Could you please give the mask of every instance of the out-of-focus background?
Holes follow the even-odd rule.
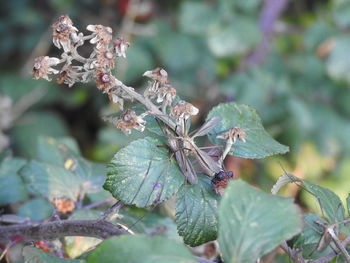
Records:
[[[208,111],[220,102],[231,101],[248,104],[257,109],[268,132],[281,143],[290,146],[290,154],[254,161],[231,158],[227,160],[226,166],[253,184],[267,191],[283,172],[282,167],[288,172],[330,188],[345,199],[349,191],[350,159],[350,0],[209,0],[205,1],[153,0],[13,0],[1,2],[0,13],[0,146],[3,155],[11,149],[15,155],[30,158],[34,153],[38,135],[61,136],[72,136],[77,140],[84,156],[95,161],[108,162],[117,150],[124,146],[136,136],[125,137],[122,133],[101,119],[101,115],[111,107],[107,98],[96,89],[94,83],[87,85],[76,84],[72,88],[43,80],[38,81],[32,80],[31,71],[35,57],[43,55],[58,56],[60,52],[52,44],[50,25],[62,14],[68,14],[79,29],[84,32],[87,24],[100,24],[112,27],[115,36],[124,36],[132,44],[127,52],[127,59],[118,59],[115,75],[121,80],[134,88],[146,86],[146,80],[142,76],[143,72],[161,66],[168,71],[170,80],[180,96],[199,107],[201,115],[193,121],[198,125],[204,120]],[[285,190],[287,195],[296,195],[302,204],[308,205],[308,198],[299,195],[297,189],[292,186]]]

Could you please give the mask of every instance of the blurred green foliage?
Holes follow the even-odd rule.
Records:
[[[290,1],[278,20],[274,22],[262,59],[252,64],[248,63],[252,55],[258,52],[267,32],[262,30],[264,22],[263,11],[266,7],[262,0],[172,1],[154,1],[152,2],[152,14],[145,20],[135,23],[139,30],[124,33],[131,43],[127,58],[118,62],[116,76],[129,85],[142,88],[145,83],[142,73],[157,66],[163,67],[168,71],[171,82],[177,89],[179,94],[200,108],[202,115],[196,122],[197,126],[212,106],[224,101],[233,101],[248,104],[257,109],[268,132],[284,144],[291,147],[289,156],[271,158],[252,164],[256,168],[249,170],[244,164],[235,172],[267,190],[282,172],[279,162],[290,172],[295,172],[300,176],[330,187],[344,199],[349,191],[346,182],[350,167],[350,121],[350,74],[350,26],[350,1],[334,0]],[[31,63],[33,52],[38,45],[50,42],[49,26],[60,14],[68,13],[78,27],[85,28],[88,23],[111,25],[118,36],[124,17],[117,0],[106,1],[88,0],[43,1],[13,0],[2,2],[0,26],[0,94],[8,95],[16,102],[40,86],[46,93],[17,119],[10,130],[6,131],[11,137],[11,148],[15,154],[24,157],[33,157],[39,135],[58,137],[70,134],[77,138],[85,156],[100,161],[109,161],[118,149],[126,145],[130,138],[125,138],[114,128],[102,122],[100,116],[109,110],[106,98],[95,90],[93,83],[84,87],[78,86],[71,89],[46,82],[33,81],[25,65]],[[38,51],[34,55],[57,55],[56,50],[49,46]],[[303,202],[309,204],[307,197],[303,197]]]

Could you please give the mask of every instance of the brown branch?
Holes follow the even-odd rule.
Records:
[[[42,240],[50,240],[60,238],[67,236],[78,236],[93,237],[103,239],[128,233],[126,230],[119,228],[119,226],[106,221],[98,219],[99,220],[65,220],[41,223],[23,224],[0,226],[0,242],[6,241],[5,242],[16,240],[19,242],[26,242]]]

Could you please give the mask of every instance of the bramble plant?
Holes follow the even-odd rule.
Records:
[[[175,222],[178,234],[186,245],[193,247],[217,240],[219,253],[214,255],[220,257],[225,262],[259,262],[263,256],[280,246],[294,262],[325,262],[337,256],[350,263],[350,257],[346,249],[349,236],[341,242],[342,225],[347,223],[344,208],[338,196],[329,190],[286,173],[277,182],[269,194],[250,186],[224,167],[224,160],[227,155],[250,159],[257,159],[288,152],[288,148],[274,140],[265,130],[257,113],[252,107],[233,102],[219,104],[210,111],[204,124],[196,130],[191,130],[191,116],[199,114],[199,109],[190,103],[180,99],[170,81],[166,70],[159,67],[142,74],[150,80],[145,90],[141,93],[124,84],[113,75],[117,59],[125,58],[129,44],[122,36],[113,40],[112,29],[101,25],[87,25],[88,34],[81,33],[73,24],[70,18],[65,15],[52,25],[54,45],[63,51],[59,58],[42,56],[35,59],[33,71],[35,79],[43,78],[50,81],[53,75],[58,83],[65,83],[70,87],[77,83],[87,83],[95,80],[97,88],[124,112],[103,117],[128,136],[135,130],[146,133],[146,137],[134,141],[117,152],[105,170],[103,165],[88,161],[81,157],[74,141],[66,138],[58,139],[43,137],[38,140],[36,160],[27,161],[17,158],[4,158],[0,168],[0,179],[8,183],[0,186],[0,203],[4,204],[24,200],[28,194],[39,195],[45,198],[26,208],[34,213],[37,205],[48,200],[55,206],[54,215],[48,219],[35,221],[16,215],[3,214],[0,218],[0,247],[5,255],[9,248],[18,243],[24,243],[23,256],[27,262],[215,262],[194,256],[186,247],[179,242],[180,238],[172,231],[173,222],[151,212],[141,216],[136,208],[153,208],[176,195],[176,207]],[[287,183],[296,183],[315,196],[324,214],[322,218],[314,214],[302,214],[291,198],[276,196],[279,189]],[[201,147],[198,137],[206,136],[213,145]],[[91,51],[88,55],[81,55],[77,48],[88,45]],[[103,212],[95,209],[111,201],[116,202]],[[71,236],[86,237],[78,241]]]

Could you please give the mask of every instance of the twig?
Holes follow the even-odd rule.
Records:
[[[320,258],[313,261],[311,262],[314,263],[324,263],[328,262],[333,258],[342,252],[338,250],[339,251],[333,251],[326,255]],[[348,246],[347,245],[350,241],[350,235],[348,235],[345,240],[341,242],[341,245],[344,247]]]
[[[83,209],[91,209],[99,206],[112,201],[116,199],[113,197],[111,197],[106,199],[93,203],[92,203],[83,207]]]
[[[308,262],[302,257],[302,251],[298,249],[294,249],[288,246],[288,244],[284,241],[280,246],[289,256],[294,262],[299,263],[304,263]]]
[[[125,230],[120,228],[116,225],[101,219],[95,220],[63,220],[51,222],[26,224],[27,225],[18,225],[0,226],[0,241],[5,241],[7,242],[16,239],[20,242],[26,242],[42,240],[51,240],[68,236],[78,236],[93,237],[101,239],[105,239],[113,236],[117,236],[129,233]]]
[[[102,220],[109,221],[113,219],[118,213],[119,209],[124,205],[124,203],[120,201],[117,201],[113,206],[106,210],[100,218]]]

